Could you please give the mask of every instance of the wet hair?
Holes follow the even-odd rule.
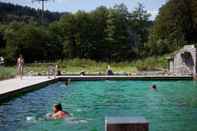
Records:
[[[62,111],[62,106],[59,102],[58,104],[55,104],[54,106],[58,111]]]
[[[153,85],[152,86],[153,89],[157,89],[156,85],[155,84]]]

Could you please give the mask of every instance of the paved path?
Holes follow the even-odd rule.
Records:
[[[42,77],[25,77],[21,80],[20,78],[16,78],[7,80],[0,81],[0,95],[8,92],[17,90],[30,86],[44,82],[51,80],[52,79],[47,79],[49,78],[44,76]]]

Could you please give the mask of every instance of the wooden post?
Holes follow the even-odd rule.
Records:
[[[149,124],[145,118],[143,117],[107,117],[105,120],[105,131],[148,131],[149,129]]]

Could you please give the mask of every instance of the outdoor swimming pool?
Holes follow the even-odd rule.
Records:
[[[28,93],[23,96],[18,97],[10,101],[0,105],[0,130],[3,131],[76,131],[104,131],[104,122],[105,116],[144,116],[150,123],[150,131],[197,131],[197,81],[80,81],[78,82],[73,82],[67,88],[62,81],[36,91]],[[61,101],[64,109],[72,114],[75,119],[74,121],[68,120],[63,120],[49,121],[44,119],[46,114],[50,112],[53,104]],[[149,86],[155,83],[158,87],[158,91],[150,91]]]

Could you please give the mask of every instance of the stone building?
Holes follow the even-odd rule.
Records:
[[[196,76],[196,64],[197,66],[196,59],[197,51],[195,45],[185,45],[183,48],[176,52],[169,58],[168,59],[169,67],[169,71],[171,74],[180,75],[191,75]]]

